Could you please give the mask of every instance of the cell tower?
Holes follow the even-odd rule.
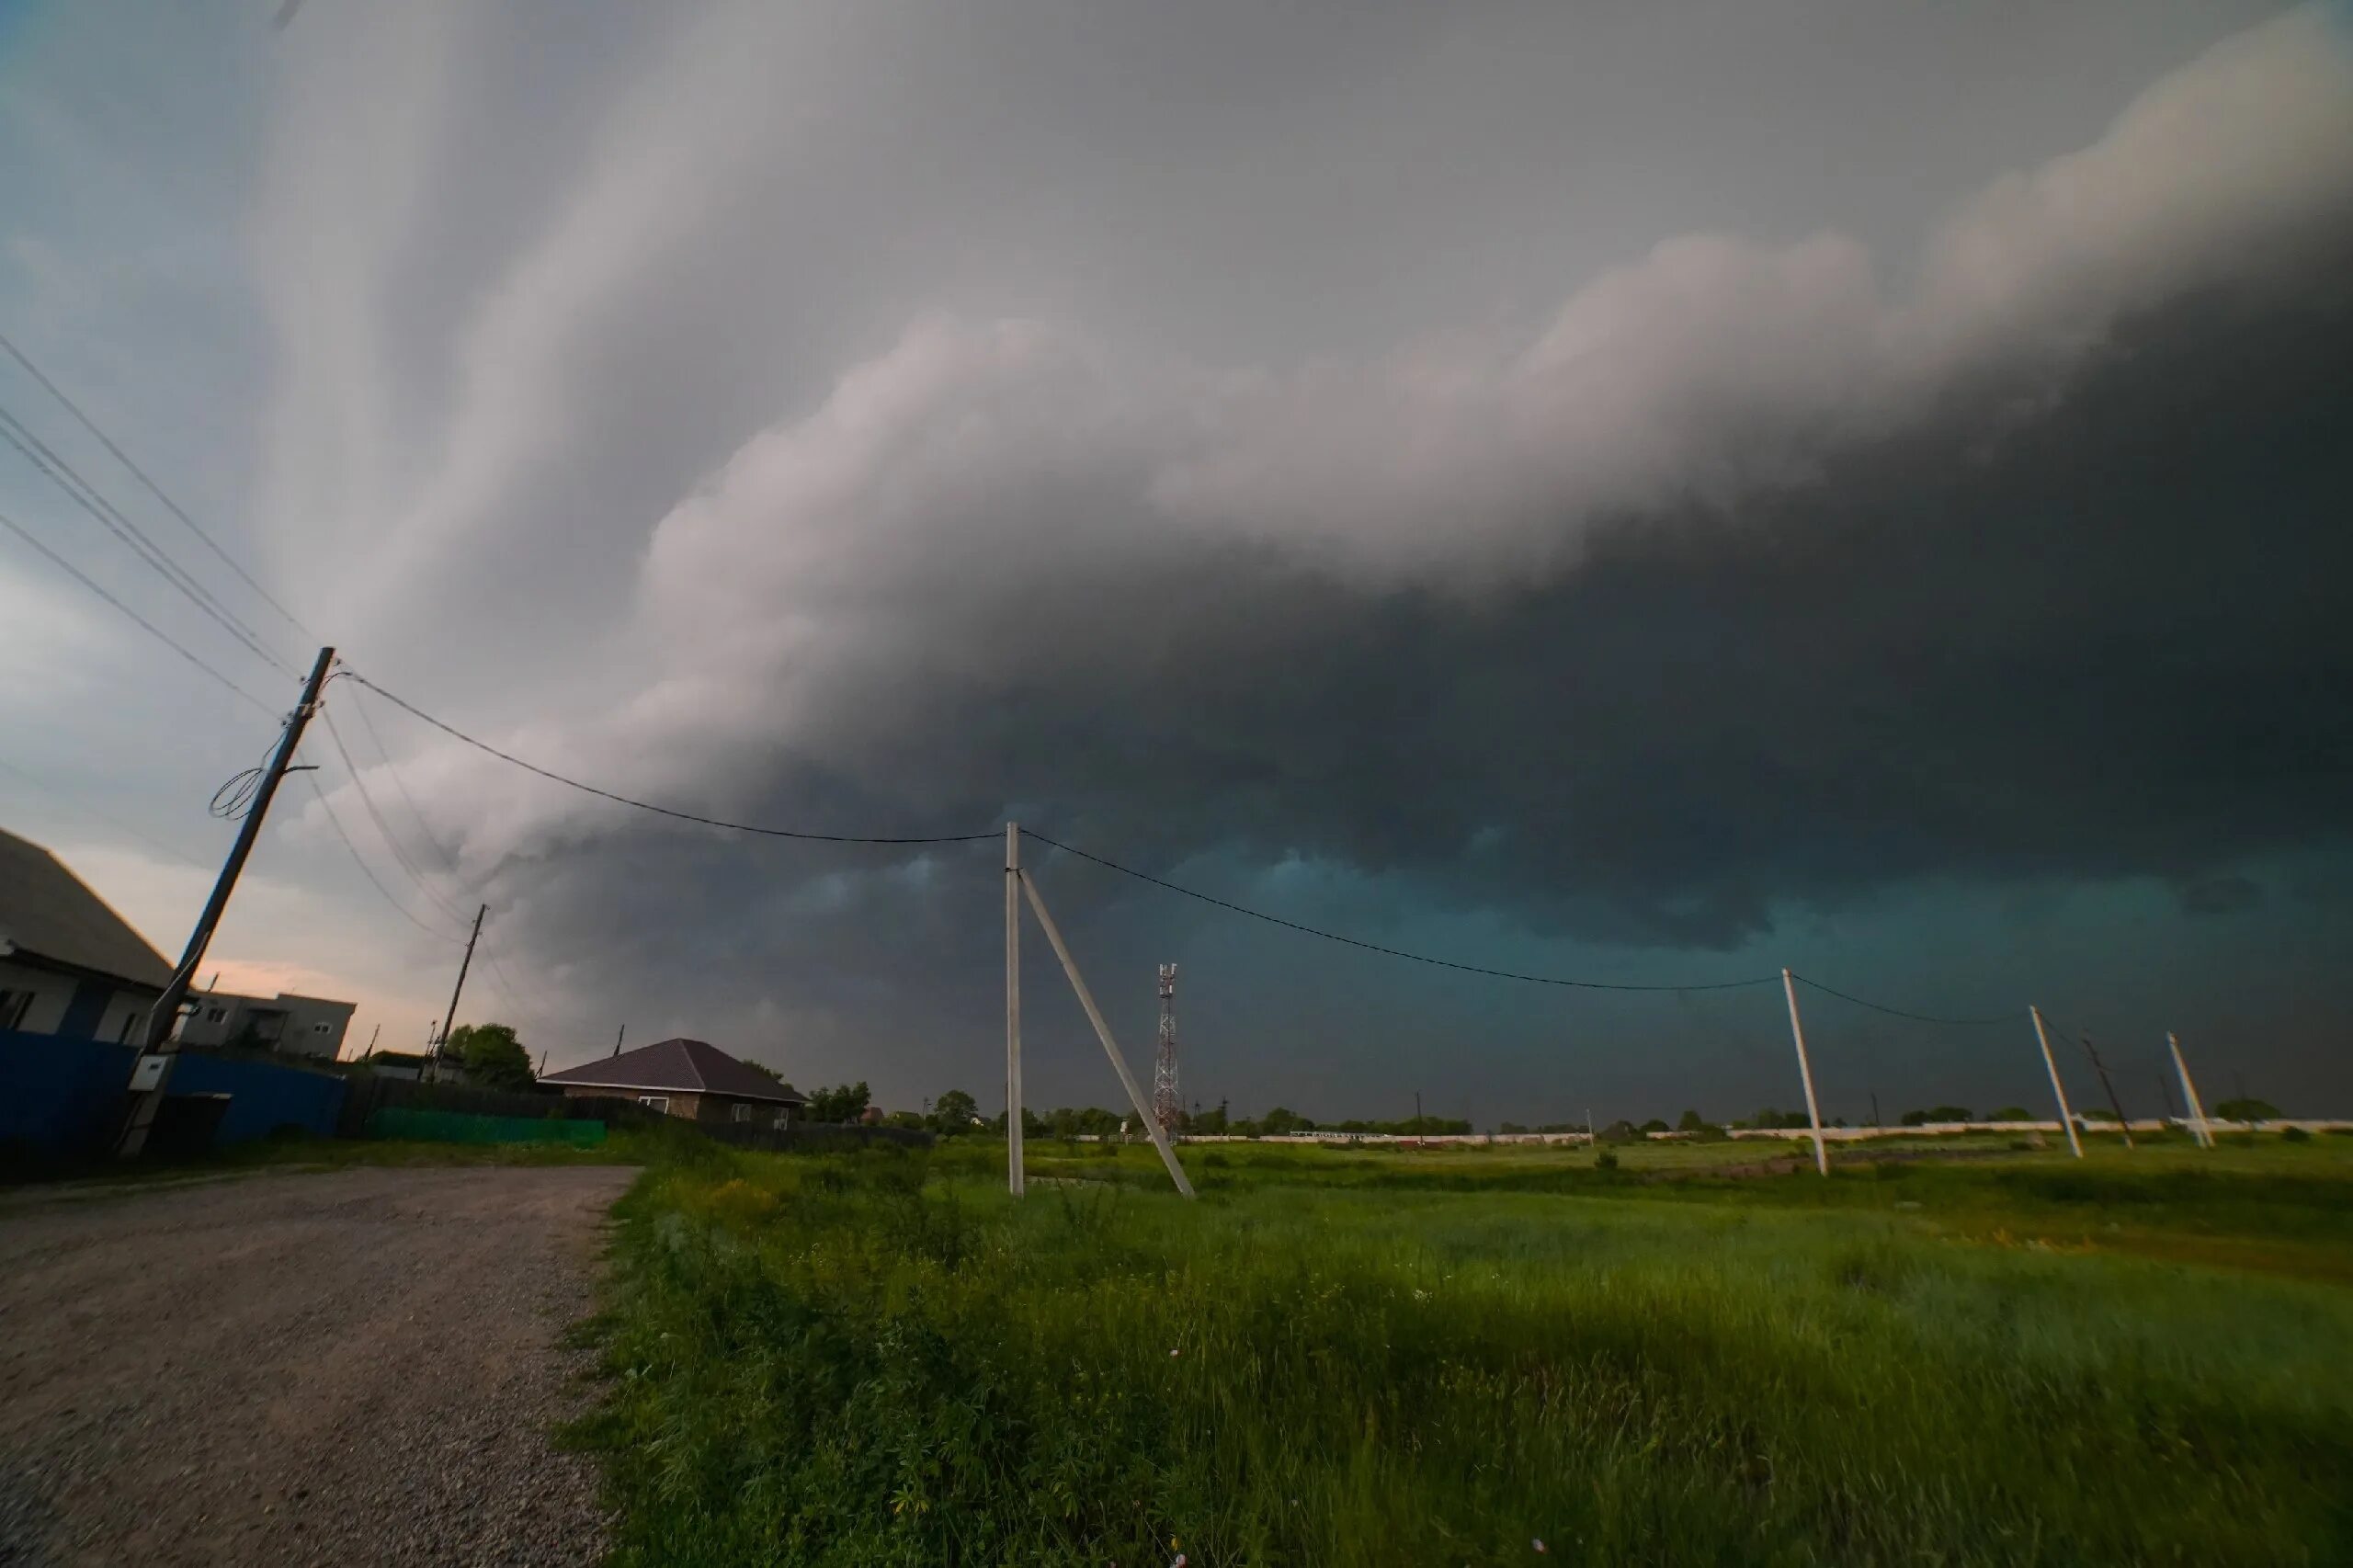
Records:
[[[1177,966],[1165,963],[1159,966],[1159,987],[1160,1019],[1154,1076],[1153,1112],[1164,1133],[1173,1136],[1177,1131],[1182,1113],[1178,1077],[1177,1040],[1175,1004]]]

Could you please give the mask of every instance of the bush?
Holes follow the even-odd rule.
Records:
[[[2302,1127],[2290,1126],[2283,1130],[2281,1136],[2284,1142],[2303,1142],[2311,1141],[2311,1133]]]
[[[1620,1162],[1618,1156],[1614,1151],[1605,1148],[1598,1153],[1596,1161],[1596,1169],[1603,1171],[1615,1171],[1620,1167]]]

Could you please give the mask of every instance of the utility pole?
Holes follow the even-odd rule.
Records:
[[[148,1014],[141,1057],[135,1058],[130,1087],[136,1096],[117,1147],[120,1157],[136,1157],[142,1151],[164,1099],[177,1045],[169,1039],[180,1007],[258,835],[278,786],[290,763],[335,659],[334,648],[321,647],[298,704],[285,721],[278,746],[263,774],[229,856],[166,987]]]
[[[622,1042],[625,1036],[626,1024],[624,1023],[617,1028],[616,1043],[613,1053],[615,1057],[621,1053]]]
[[[1783,967],[1782,975],[1794,1043],[1801,1067],[1802,1082],[1807,1107],[1818,1171],[1825,1178],[1828,1174],[1826,1149],[1802,1024],[1793,977],[1790,969]]]
[[[2111,1079],[2096,1049],[2086,1035],[2081,1038],[2081,1042],[2110,1099],[2111,1107],[2115,1113],[2125,1147],[2129,1150],[2135,1147],[2124,1112]]]
[[[2201,1146],[2211,1149],[2214,1145],[2212,1134],[2194,1082],[2191,1078],[2176,1035],[2168,1031],[2167,1040],[2170,1052],[2180,1079],[2193,1121],[2193,1129]]]
[[[1416,1132],[1421,1131],[1422,1111],[1422,1098],[1420,1090],[1415,1090],[1415,1120]]]
[[[433,1054],[438,1076],[439,1061],[454,1025],[455,1012],[486,911],[486,903],[478,906],[478,913],[468,939],[449,1006],[442,1023],[440,1036]]]
[[[1019,857],[1020,831],[1016,822],[1006,822],[1004,858],[1006,1022],[1006,1079],[1008,1192],[1017,1198],[1026,1195],[1022,1096],[1019,938],[1022,873]],[[1070,970],[1075,986],[1077,971]]]
[[[2029,1012],[2058,1106],[2061,1121],[2074,1156],[2079,1159],[2084,1156],[2076,1127],[2050,1045],[2047,1024],[2038,1006],[2030,1006]]]
[[[1883,1130],[1879,1102],[1875,1089],[1870,1093],[1872,1110],[1872,1123],[1875,1130]]]

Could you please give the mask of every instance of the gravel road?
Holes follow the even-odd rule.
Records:
[[[587,1312],[598,1226],[633,1171],[578,1167],[377,1169],[270,1176],[104,1195],[0,1199],[0,1564],[589,1563],[602,1546],[592,1463],[550,1449],[549,1425],[583,1408],[579,1357],[558,1348],[562,1328]]]

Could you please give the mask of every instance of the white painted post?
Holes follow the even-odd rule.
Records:
[[[2166,1039],[2192,1119],[2193,1129],[2201,1146],[2211,1149],[2214,1145],[2213,1138],[2203,1110],[2201,1102],[2187,1067],[2177,1036],[2169,1030]]]
[[[1189,1199],[1196,1195],[1168,1141],[1166,1133],[1154,1115],[1117,1045],[1061,934],[1030,878],[1024,872],[1017,872],[1018,881],[1107,1054],[1129,1096],[1132,1107],[1151,1136],[1177,1189]]]
[[[2038,1006],[2030,1006],[2029,1011],[2057,1102],[2063,1124],[2074,1156],[2079,1159],[2084,1156],[2078,1134],[2049,1042],[2045,1021]]]
[[[1008,1191],[1015,1197],[1025,1196],[1023,1144],[1023,1106],[1021,1070],[1018,935],[1019,929],[1019,828],[1010,821],[1006,825],[1005,868],[1007,1145]]]
[[[1788,1006],[1794,1041],[1799,1061],[1819,1174],[1826,1177],[1828,1171],[1826,1149],[1802,1028],[1791,971],[1785,966],[1782,972]]]

